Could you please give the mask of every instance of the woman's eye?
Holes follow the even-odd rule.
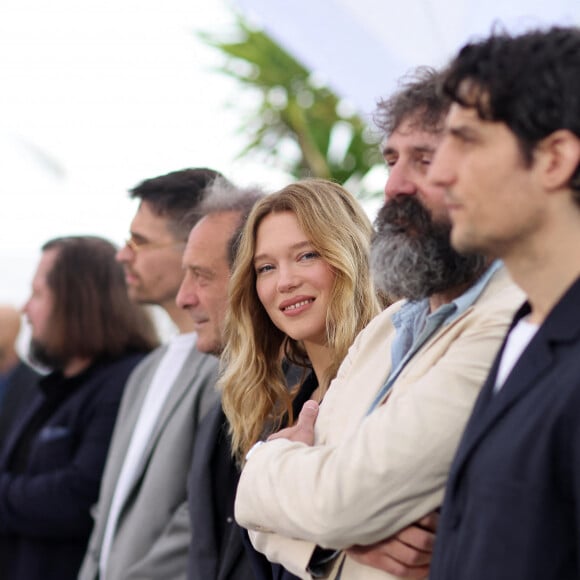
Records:
[[[256,267],[256,273],[259,274],[265,273],[273,269],[273,266],[269,264],[265,264],[267,265],[264,265]]]
[[[312,251],[311,252],[307,252],[301,255],[300,258],[300,259],[304,260],[308,260],[318,258],[319,256],[318,252]]]

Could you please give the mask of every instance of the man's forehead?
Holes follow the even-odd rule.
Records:
[[[46,276],[52,269],[57,258],[58,254],[58,248],[48,248],[42,252],[40,259],[38,263],[36,272],[42,276]]]
[[[475,127],[476,125],[491,124],[491,121],[487,121],[481,118],[476,108],[474,107],[467,107],[457,103],[453,103],[451,106],[445,121],[445,132],[449,132],[451,130],[464,127]]]
[[[47,279],[49,274],[53,268],[59,251],[55,248],[50,248],[42,252],[40,260],[37,265],[36,269],[31,282],[31,286],[34,291],[39,290],[44,287],[48,288]]]
[[[395,152],[402,149],[408,149],[433,151],[442,139],[442,129],[430,130],[419,125],[408,122],[403,122],[387,137],[383,145],[383,152],[386,153],[393,151]]]
[[[441,132],[445,120],[446,112],[442,113],[439,117],[435,118],[427,113],[423,108],[408,113],[400,119],[396,126],[393,128],[392,133],[398,132],[403,134],[412,133],[420,133],[437,134]]]
[[[445,128],[445,135],[451,138],[456,138],[460,140],[474,140],[481,144],[493,144],[492,146],[497,146],[501,143],[506,143],[510,142],[519,148],[518,137],[514,131],[505,121],[483,118],[481,117],[479,109],[472,107],[454,103],[447,118]]]
[[[189,236],[184,256],[187,267],[206,268],[211,263],[213,268],[224,264],[229,267],[228,256],[228,244],[235,230],[235,215],[212,214],[202,218],[193,228]]]
[[[141,201],[134,217],[131,223],[130,229],[132,233],[144,235],[171,233],[171,227],[169,215],[162,215],[155,211],[151,205],[146,201]]]
[[[239,217],[235,212],[219,212],[221,213],[210,214],[201,218],[191,231],[189,238],[194,241],[208,240],[210,239],[216,242],[229,240],[235,231]]]

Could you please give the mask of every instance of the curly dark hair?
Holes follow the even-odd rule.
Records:
[[[552,27],[547,29],[537,29],[514,37],[505,31],[492,33],[487,39],[465,45],[451,63],[444,76],[442,87],[445,94],[453,101],[465,107],[474,108],[481,119],[505,123],[517,139],[524,161],[528,165],[532,164],[534,150],[539,142],[556,130],[567,129],[580,138],[580,27]],[[580,204],[580,164],[571,179],[570,186],[574,191],[576,199]]]
[[[411,71],[401,78],[399,82],[399,90],[387,99],[382,99],[378,102],[374,117],[375,124],[387,136],[391,135],[403,121],[410,119],[417,128],[431,132],[440,132],[450,104],[449,98],[441,93],[440,88],[442,73],[434,68],[423,66]]]

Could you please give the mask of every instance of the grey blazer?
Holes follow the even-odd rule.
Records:
[[[175,382],[160,415],[125,504],[122,508],[108,561],[106,580],[170,580],[186,578],[190,528],[187,506],[187,477],[192,455],[192,450],[199,422],[219,396],[214,388],[217,377],[218,358],[204,354],[193,348]],[[78,580],[94,580],[99,577],[98,566],[106,523],[115,488],[141,407],[156,370],[168,348],[164,345],[151,353],[132,373],[127,384],[116,424],[100,490],[99,502],[94,511],[95,524]]]

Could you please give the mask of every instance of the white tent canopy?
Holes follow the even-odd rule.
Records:
[[[389,0],[235,0],[244,15],[254,24],[260,26],[306,66],[322,76],[326,83],[355,106],[364,115],[372,113],[378,98],[389,94],[395,87],[398,78],[411,69],[420,65],[442,66],[470,37],[487,35],[495,24],[514,32],[536,27],[554,24],[571,25],[580,23],[580,2],[575,0],[409,0],[402,2]]]

